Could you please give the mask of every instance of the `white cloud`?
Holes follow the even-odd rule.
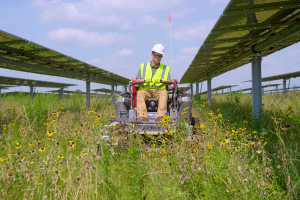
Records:
[[[89,61],[87,62],[93,65],[109,71],[117,74],[123,77],[130,78],[128,79],[135,78],[139,68],[139,63],[135,63],[134,59],[130,59],[130,53],[134,53],[130,50],[123,49],[123,50],[114,54],[102,57],[103,58],[96,58]],[[106,68],[109,66],[109,69]]]
[[[62,28],[60,29],[48,32],[48,38],[55,41],[70,42],[76,42],[80,44],[80,46],[91,47],[108,46],[117,44],[122,43],[128,43],[134,41],[135,39],[134,37],[130,35],[126,36],[121,35],[117,33],[111,33],[99,34],[95,32],[89,32],[82,30],[76,29]]]
[[[53,0],[49,1],[45,0],[33,0],[33,4],[41,10],[41,16],[42,20],[47,21],[63,21],[75,23],[80,23],[85,24],[89,26],[96,27],[117,27],[121,29],[129,29],[131,26],[131,18],[142,15],[146,15],[151,12],[161,10],[175,6],[179,5],[185,0],[149,0],[145,1],[137,0],[82,0],[80,2],[72,3],[68,3],[62,0]]]
[[[120,51],[117,53],[121,56],[125,57],[133,55],[133,51],[131,50],[124,49]]]
[[[137,20],[138,23],[146,25],[153,25],[158,26],[164,28],[169,28],[169,22],[167,18],[166,19],[165,21],[160,21],[156,18],[153,16],[149,14],[150,15],[145,15],[141,17],[138,17]]]
[[[188,47],[190,48],[186,48],[179,50],[181,54],[190,55],[194,55],[198,52],[199,48],[197,47]]]
[[[220,3],[224,4],[228,4],[230,0],[209,0],[209,5],[213,5],[222,4]]]
[[[186,9],[179,11],[172,11],[171,9],[171,18],[179,18],[185,16],[183,15],[187,15],[193,12],[195,12],[195,9],[193,8],[189,8],[191,9]]]
[[[183,25],[174,30],[172,34],[172,38],[175,40],[192,41],[203,39],[205,39],[211,30],[214,25],[216,21],[214,20],[208,20],[204,21],[196,22],[195,23],[188,25]]]

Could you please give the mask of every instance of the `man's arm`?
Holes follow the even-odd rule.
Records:
[[[136,81],[143,81],[141,78],[141,70],[139,68],[139,70],[136,77]]]

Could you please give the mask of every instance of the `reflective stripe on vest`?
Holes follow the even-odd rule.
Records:
[[[150,84],[145,84],[147,83],[142,84],[139,88],[139,90],[157,89],[158,90],[166,90],[166,85],[161,83],[157,84],[154,84],[154,83],[156,79],[160,80],[167,80],[169,72],[170,72],[170,67],[166,66],[167,65],[160,64],[155,74],[153,76],[152,71],[152,69],[149,61],[148,63],[144,63],[140,65],[141,75],[141,79],[145,80],[149,79],[151,80]]]

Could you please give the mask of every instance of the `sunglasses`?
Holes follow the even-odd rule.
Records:
[[[161,58],[159,59],[163,58],[163,55],[158,55],[153,53],[153,55],[157,58]]]

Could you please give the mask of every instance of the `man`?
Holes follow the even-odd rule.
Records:
[[[138,117],[141,122],[148,122],[148,115],[146,106],[145,101],[151,98],[156,98],[159,102],[157,113],[156,122],[161,121],[164,115],[166,114],[167,110],[168,91],[166,89],[166,84],[160,83],[160,80],[171,81],[170,71],[170,67],[160,63],[161,59],[162,59],[165,52],[165,48],[160,44],[156,44],[152,49],[152,55],[151,53],[152,61],[150,62],[141,64],[140,69],[136,77],[136,81],[141,81],[145,80],[146,83],[140,85],[137,95],[137,109]]]

